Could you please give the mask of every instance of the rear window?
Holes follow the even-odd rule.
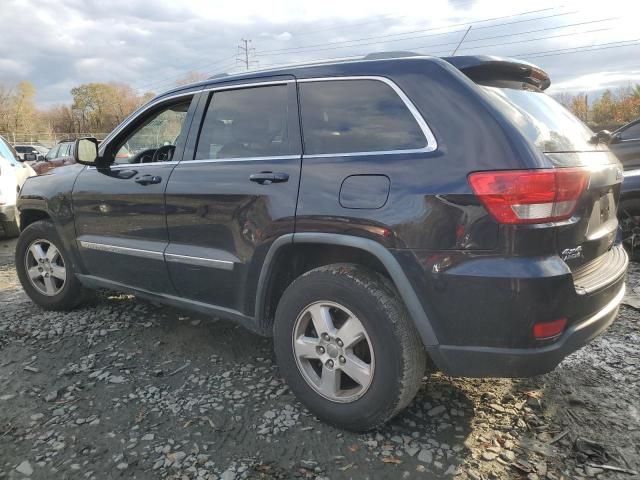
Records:
[[[361,80],[327,80],[300,83],[303,134],[306,154],[334,154],[379,152],[418,149],[426,147],[427,141],[415,118],[404,102],[390,86],[380,81],[365,79]]]
[[[496,106],[505,113],[524,135],[540,149],[545,152],[593,151],[596,147],[588,142],[593,134],[589,128],[568,110],[545,93],[527,88],[514,88],[490,86],[482,86],[483,90],[487,92]]]

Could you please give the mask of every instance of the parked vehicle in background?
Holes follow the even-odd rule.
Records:
[[[48,151],[43,161],[39,161],[32,166],[38,175],[41,175],[59,167],[75,163],[74,156],[74,149],[75,147],[73,138],[68,140],[64,140],[60,142]]]
[[[33,145],[15,145],[13,146],[17,153],[21,161],[27,161],[30,165],[35,161],[39,161],[44,160],[45,156],[47,152],[43,154],[40,149]],[[24,155],[31,155],[29,154],[36,155],[36,160],[27,160]]]
[[[640,168],[625,170],[624,177],[618,209],[618,216],[623,244],[629,253],[631,259],[635,261],[640,261]]]
[[[16,205],[17,195],[28,177],[36,175],[34,171],[29,165],[20,161],[17,153],[9,143],[2,137],[0,137],[0,225],[6,236],[17,236],[19,233],[19,224],[17,214]]]
[[[640,118],[621,127],[612,133],[605,130],[600,132],[596,135],[600,140],[608,143],[610,149],[618,158],[622,163],[625,170],[628,170],[640,168]]]
[[[32,146],[38,151],[39,155],[42,155],[44,158],[50,149],[48,147],[41,145],[36,144]]]
[[[79,305],[84,288],[109,288],[236,321],[258,333],[272,336],[279,368],[293,392],[317,417],[343,428],[366,431],[387,421],[409,404],[420,386],[428,362],[448,375],[489,377],[537,375],[552,370],[563,358],[597,336],[613,322],[625,291],[624,278],[629,257],[616,241],[616,211],[623,169],[606,145],[589,143],[593,132],[543,92],[551,84],[546,72],[526,62],[485,56],[415,57],[365,59],[296,66],[217,78],[171,90],[140,108],[98,145],[96,139],[77,140],[75,153],[79,165],[28,181],[17,202],[25,226],[16,248],[16,267],[21,284],[32,300],[46,309],[65,310]],[[133,156],[118,155],[126,144]]]

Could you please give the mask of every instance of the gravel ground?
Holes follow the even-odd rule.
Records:
[[[640,470],[640,362],[638,322],[640,313],[630,306],[623,306],[618,320],[603,336],[568,358],[551,374],[525,380],[485,379],[452,379],[436,373],[428,378],[410,408],[381,430],[359,435],[338,430],[320,423],[297,402],[277,373],[270,340],[258,337],[229,322],[215,321],[142,301],[132,296],[102,293],[90,304],[70,313],[47,313],[32,304],[20,288],[13,264],[14,240],[0,240],[0,478],[55,478],[280,479],[289,478],[338,479],[419,478],[494,479],[513,478],[544,479],[578,478],[636,479]],[[640,298],[631,287],[640,286],[640,266],[631,266],[628,303],[640,306]]]

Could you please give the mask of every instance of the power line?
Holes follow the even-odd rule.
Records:
[[[294,50],[304,50],[316,47],[324,47],[334,45],[342,45],[349,43],[395,37],[451,28],[462,26],[474,25],[502,19],[517,17],[545,11],[557,9],[561,7],[553,7],[545,9],[523,12],[506,16],[489,18],[470,22],[452,24],[443,26],[384,35],[378,35],[336,42],[331,42],[278,49],[258,51],[256,55],[259,56],[272,55],[280,52],[287,53],[295,53]],[[499,27],[513,24],[527,22],[568,15],[577,13],[577,11],[566,12],[510,22],[504,22],[494,25],[474,27],[474,30]],[[431,36],[439,36],[466,31],[466,27],[465,29],[456,30],[417,37],[409,37],[409,39],[426,37]],[[403,39],[397,39],[396,41],[405,40]]]
[[[536,58],[569,54],[608,49],[635,46],[640,45],[640,38],[636,39],[604,43],[602,44],[590,45],[561,49],[557,49],[540,52],[524,53],[517,54],[513,56],[532,58]]]
[[[596,20],[545,28],[513,33],[478,38],[466,40],[466,44],[501,38],[506,38],[540,32],[560,29],[604,22],[614,20],[618,17],[609,18]],[[447,42],[417,46],[409,46],[403,47],[410,50],[419,49],[423,49],[436,47],[453,46],[458,44],[458,40],[454,42]],[[371,42],[369,43],[352,46],[354,47],[371,45],[386,42]],[[521,43],[540,40],[546,38],[540,38],[536,39],[532,39],[520,40]],[[572,32],[571,34],[567,34],[564,36],[570,36],[576,34],[582,34],[586,32]],[[328,49],[318,49],[313,51],[333,50],[336,48],[330,48]],[[494,45],[483,45],[477,48],[496,46]],[[464,50],[477,47],[464,47],[463,50]],[[422,36],[412,38],[423,38]],[[443,51],[438,53],[447,53]]]
[[[513,36],[540,32],[585,25],[589,24],[598,23],[619,19],[621,17],[611,17],[609,18],[575,23],[520,32],[506,34],[476,39],[467,40],[467,43],[475,42],[488,39],[512,37]],[[412,37],[408,37],[400,39],[395,39],[362,43],[355,45],[346,45],[331,47],[305,50],[303,51],[276,53],[268,56],[276,56],[293,53],[307,53],[340,49],[366,46],[402,41],[418,39],[438,35],[436,34],[422,35]],[[457,45],[458,41],[429,45],[417,48],[425,48],[431,46]],[[462,32],[465,30],[460,30],[456,32]],[[413,47],[404,47],[408,49]],[[457,33],[455,32],[447,32],[450,33]]]
[[[350,43],[357,42],[362,40],[380,38],[388,38],[397,36],[456,27],[464,25],[474,25],[502,19],[511,18],[547,11],[555,10],[562,7],[562,5],[556,7],[552,7],[497,17],[489,18],[471,22],[446,25],[423,30],[419,30],[379,36],[361,38],[348,41]],[[138,91],[142,91],[151,87],[155,89],[162,85],[169,85],[171,79],[178,79],[186,73],[178,74],[145,84],[132,86]],[[533,21],[576,13],[576,11],[538,17],[493,25],[483,26],[475,26],[476,30],[480,29],[491,28],[518,23]],[[234,59],[237,55],[234,55],[210,62],[186,64],[183,68],[196,69],[208,68],[221,63],[229,59]],[[322,31],[339,29],[344,28],[351,28],[355,25],[353,25],[332,27],[305,32],[305,35]],[[379,23],[380,19],[361,23],[356,25],[364,25],[368,24]],[[463,30],[447,32],[436,34],[433,36],[455,33]],[[292,47],[294,49],[300,49],[310,47],[308,46]],[[254,55],[257,56],[264,55],[268,50]],[[286,49],[277,49],[270,52],[288,50]],[[224,69],[219,69],[215,71],[224,71]],[[319,45],[329,45],[325,43]],[[246,66],[246,57],[245,59],[245,68]],[[343,42],[334,42],[337,43],[345,43]]]
[[[601,29],[596,29],[578,32],[540,37],[537,38],[520,40],[508,42],[503,42],[486,45],[482,45],[469,47],[464,46],[463,50],[470,50],[484,48],[489,48],[491,47],[508,45],[520,43],[527,43],[535,41],[539,41],[557,38],[568,37],[585,34],[606,31],[610,30],[612,28],[599,28]],[[449,50],[443,50],[436,52],[429,52],[428,55],[435,55],[446,54]],[[437,45],[426,45],[428,46],[414,47],[411,49],[417,50],[431,46],[439,46]]]
[[[636,39],[626,40],[593,45],[588,45],[563,49],[554,49],[545,51],[509,54],[503,56],[518,58],[532,58],[559,55],[578,53],[595,50],[601,50],[613,48],[619,48],[640,45],[640,38]],[[358,55],[339,59],[335,61],[353,59],[361,59],[363,55]],[[285,63],[277,63],[273,64],[266,64],[273,69],[279,66],[288,65]],[[527,40],[528,41],[536,41],[554,37],[540,37],[542,38]],[[588,33],[590,32],[576,32],[565,36]],[[330,59],[319,59],[318,62],[332,60]],[[495,45],[503,45],[502,43]]]
[[[140,91],[152,86],[163,84],[172,79],[177,79],[185,75],[187,71],[186,70],[180,74],[164,77],[161,80],[157,80],[149,83],[136,85],[132,86],[137,90]],[[192,64],[187,64],[187,67],[199,68],[206,67],[210,67],[219,64],[228,60],[235,59],[237,55],[233,55],[211,62],[204,63],[200,62]]]

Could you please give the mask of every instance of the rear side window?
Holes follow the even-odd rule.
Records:
[[[500,109],[536,147],[545,152],[562,152],[594,150],[594,146],[588,142],[594,133],[567,109],[545,93],[531,89],[522,84],[519,88],[492,86],[482,86],[482,87],[496,107]]]
[[[412,113],[404,102],[390,86],[378,80],[363,79],[361,80],[325,80],[300,83],[303,134],[306,154],[332,154],[376,152],[420,149],[426,147],[427,141],[424,134]]]
[[[221,159],[278,156],[290,153],[288,130],[288,105],[286,84],[233,90],[219,91],[214,93],[207,110],[199,137],[196,153],[196,159]]]

